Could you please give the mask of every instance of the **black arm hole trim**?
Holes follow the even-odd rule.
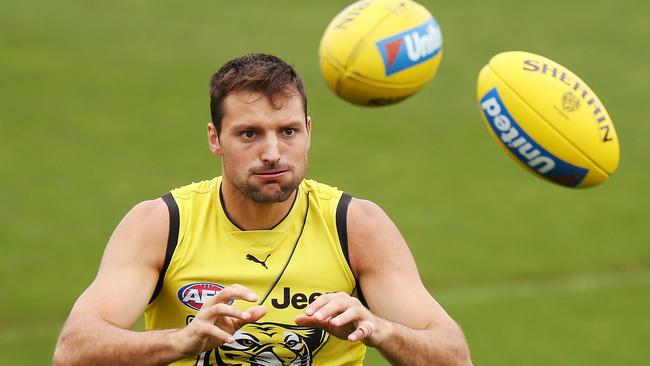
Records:
[[[156,299],[162,288],[165,275],[170,263],[177,244],[179,232],[179,210],[176,202],[170,192],[161,197],[167,206],[169,213],[169,233],[165,257],[155,289],[149,303],[150,304]]]
[[[351,200],[352,196],[346,193],[343,193],[336,208],[336,224],[337,232],[342,251],[349,268],[352,272],[352,268],[349,257],[347,227],[347,217],[348,207]],[[364,306],[368,307],[360,287],[359,279],[355,278],[356,284],[355,288],[357,296]]]
[[[363,294],[361,289],[359,281],[357,279],[357,284],[355,288],[357,296],[357,297],[364,307],[369,308],[369,307]]]

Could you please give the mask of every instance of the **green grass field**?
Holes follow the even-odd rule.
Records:
[[[219,162],[208,153],[204,130],[209,119],[207,85],[209,77],[225,60],[249,52],[272,52],[294,64],[305,80],[314,126],[309,176],[380,204],[392,216],[410,245],[429,290],[466,331],[475,365],[646,365],[650,335],[650,156],[649,141],[650,29],[647,19],[650,5],[640,1],[585,1],[422,1],[440,22],[446,47],[439,73],[419,94],[400,104],[380,109],[359,108],[343,102],[327,89],[319,73],[317,51],[321,33],[346,1],[239,1],[181,2],[140,0],[103,2],[29,0],[0,3],[0,164],[2,199],[0,242],[0,365],[49,364],[56,337],[74,301],[93,278],[105,244],[115,225],[134,203],[163,194],[171,188],[219,174]],[[534,177],[513,163],[489,137],[475,99],[476,74],[492,55],[505,50],[528,50],[554,59],[587,80],[606,105],[617,129],[622,146],[620,170],[601,187],[580,191],[561,188]],[[367,365],[386,364],[376,353],[369,353]]]

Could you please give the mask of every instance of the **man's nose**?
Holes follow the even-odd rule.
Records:
[[[275,135],[271,135],[266,138],[263,146],[261,156],[261,160],[266,163],[270,163],[272,164],[277,162],[280,158],[280,148],[278,139]]]

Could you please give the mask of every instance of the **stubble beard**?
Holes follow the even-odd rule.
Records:
[[[286,184],[274,183],[265,183],[264,186],[272,184],[279,185],[280,191],[267,192],[262,188],[247,183],[241,186],[234,185],[239,191],[249,199],[257,203],[277,203],[286,201],[297,188],[300,181],[294,180]]]
[[[266,204],[267,203],[276,203],[285,202],[296,190],[304,178],[306,169],[306,161],[305,164],[305,168],[298,172],[294,167],[289,167],[288,172],[294,174],[294,178],[290,181],[284,184],[279,182],[265,183],[258,185],[251,183],[245,178],[241,180],[237,179],[230,179],[234,187],[242,194],[253,202]],[[264,189],[269,185],[278,185],[280,189],[269,192]],[[271,170],[275,169],[275,164],[265,166],[265,170]],[[253,175],[253,173],[249,171],[249,176]],[[234,177],[234,175],[229,176]]]

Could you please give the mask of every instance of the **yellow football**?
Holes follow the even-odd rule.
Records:
[[[581,188],[597,185],[608,179],[617,169],[620,154],[619,141],[613,124],[602,102],[583,80],[561,65],[544,57],[526,52],[506,52],[495,55],[479,73],[477,85],[478,99],[486,125],[491,135],[508,154],[530,172],[555,183],[568,187]]]
[[[340,97],[352,103],[367,106],[379,106],[396,103],[416,93],[436,74],[442,55],[442,35],[437,22],[426,8],[412,1],[398,0],[378,0],[374,1],[362,0],[352,4],[339,13],[328,26],[320,42],[319,55],[321,72],[328,86]]]

